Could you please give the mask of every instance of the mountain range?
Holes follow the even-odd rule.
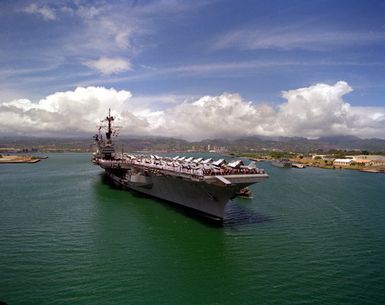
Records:
[[[124,151],[169,151],[206,150],[211,149],[232,152],[269,151],[273,150],[299,152],[306,153],[314,151],[323,151],[342,150],[351,151],[356,150],[372,152],[385,152],[385,140],[377,138],[366,139],[362,139],[358,137],[342,135],[343,136],[334,136],[322,137],[315,139],[311,139],[299,137],[260,137],[256,136],[244,137],[236,139],[208,139],[194,142],[190,142],[181,139],[162,137],[145,137],[117,138],[116,143],[117,149],[124,149]],[[42,150],[69,150],[92,151],[93,140],[90,138],[45,138],[20,137],[4,137],[0,139],[0,148],[4,148],[11,147],[20,149],[36,147]]]

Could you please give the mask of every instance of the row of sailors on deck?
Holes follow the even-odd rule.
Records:
[[[214,175],[224,175],[247,174],[263,174],[265,170],[256,168],[256,162],[252,161],[249,165],[245,166],[242,160],[237,160],[227,163],[225,159],[221,159],[214,161],[211,158],[207,159],[200,158],[194,159],[193,157],[187,158],[178,156],[173,158],[167,157],[160,157],[155,155],[147,156],[139,155],[141,156],[126,155],[126,159],[129,163],[139,165],[144,165],[151,168],[199,176]]]

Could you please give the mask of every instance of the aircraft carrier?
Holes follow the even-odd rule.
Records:
[[[109,110],[108,116],[101,122],[105,124],[100,126],[98,132],[94,137],[97,150],[93,153],[92,162],[104,169],[109,179],[116,185],[127,190],[132,190],[198,211],[202,215],[222,222],[226,204],[237,195],[241,189],[269,178],[264,170],[256,167],[256,163],[252,162],[246,166],[240,159],[229,163],[222,159],[218,160],[188,157],[162,157],[155,155],[116,153],[112,139],[116,134],[117,129],[112,126],[115,119]],[[104,137],[102,131],[105,127],[107,130]]]

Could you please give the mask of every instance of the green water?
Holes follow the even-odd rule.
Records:
[[[351,171],[335,171],[315,169],[283,169],[262,165],[271,176],[268,181],[251,187],[255,197],[251,200],[238,199],[227,207],[224,227],[216,227],[191,217],[161,202],[114,189],[102,181],[101,170],[91,164],[88,154],[51,154],[48,159],[36,164],[0,165],[0,300],[10,304],[213,304],[385,304],[385,176]]]

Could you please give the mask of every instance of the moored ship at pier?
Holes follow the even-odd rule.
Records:
[[[162,157],[155,155],[144,155],[116,153],[112,139],[115,130],[111,125],[115,118],[110,114],[101,122],[106,122],[107,126],[100,126],[99,131],[94,137],[97,149],[92,158],[93,163],[103,168],[111,181],[116,185],[124,189],[136,191],[195,210],[210,218],[221,221],[224,217],[225,205],[242,189],[248,186],[266,180],[268,176],[263,169],[257,168],[255,162],[245,165],[241,159],[229,163],[222,159],[217,160],[189,157]],[[108,129],[104,137],[101,131],[104,127]]]
[[[271,163],[272,165],[276,167],[287,168],[291,168],[292,166],[292,162],[290,160],[286,159],[279,159],[277,160],[273,160]]]

